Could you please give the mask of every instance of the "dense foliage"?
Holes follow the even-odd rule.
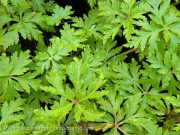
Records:
[[[180,134],[180,39],[180,12],[177,7],[179,0],[89,0],[90,11],[82,17],[76,17],[70,5],[63,7],[52,1],[36,0],[0,0],[0,104],[0,135],[23,135],[27,134],[40,135],[48,134],[55,135],[85,135],[89,133],[95,134],[112,135],[128,135],[132,134],[141,135],[176,135]],[[31,43],[27,45],[25,41]]]

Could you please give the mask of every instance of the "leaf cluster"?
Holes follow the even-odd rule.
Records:
[[[75,16],[71,6],[62,7],[53,1],[35,0],[0,0],[0,104],[0,134],[7,135],[43,134],[52,135],[67,134],[74,135],[87,134],[91,131],[95,133],[100,131],[104,135],[128,135],[132,134],[145,135],[168,135],[179,134],[180,130],[180,48],[180,13],[176,5],[180,4],[178,0],[174,3],[170,0],[95,0],[87,0],[88,3],[91,8],[89,12],[81,17]],[[32,49],[26,48],[21,40],[26,40],[31,43],[35,41],[38,44]],[[45,43],[46,38],[45,33],[51,33],[51,37]]]

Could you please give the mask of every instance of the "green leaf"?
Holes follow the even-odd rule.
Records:
[[[121,135],[117,129],[118,128],[113,128],[108,132],[103,135]]]
[[[29,70],[28,65],[30,64],[31,60],[29,59],[30,55],[29,56],[29,51],[25,51],[27,52],[21,52],[18,55],[16,51],[10,58],[5,56],[4,53],[0,58],[0,76],[1,80],[0,83],[2,88],[5,89],[14,89],[23,91],[22,90],[22,89],[28,92],[29,94],[30,90],[30,86],[31,87],[36,90],[39,86],[40,82],[38,79],[34,79],[36,76],[37,75],[29,72],[27,73],[28,69]]]
[[[166,111],[166,107],[163,101],[162,102],[162,97],[165,98],[168,96],[165,94],[157,93],[159,92],[155,89],[152,89],[144,95],[142,103],[144,107],[145,106],[147,110],[147,112],[151,113],[155,115],[160,115],[160,116],[165,114]]]
[[[33,38],[38,41],[41,41],[43,38],[42,33],[38,28],[37,26],[32,23],[28,23],[29,22],[25,23],[21,23],[15,24],[10,27],[10,30],[18,30],[20,34],[21,34],[24,39],[29,38],[27,39],[32,40],[32,38]]]
[[[29,68],[26,66],[32,61],[30,60],[29,59],[30,56],[28,51],[25,52],[22,52],[19,54],[18,55],[16,51],[11,57],[11,58],[6,57],[4,54],[0,57],[0,75],[1,77],[6,76],[13,75],[11,76],[16,75],[21,75],[28,71]]]
[[[27,102],[28,105],[32,108],[36,108],[36,109],[41,107],[41,103],[52,104],[53,104],[55,99],[57,99],[55,100],[59,99],[59,97],[55,95],[50,94],[40,91],[31,91],[31,93],[27,95],[26,93],[25,96],[26,97],[28,97]]]
[[[10,31],[6,33],[5,33],[2,44],[5,49],[14,44],[17,44],[19,41],[19,37],[18,30],[12,30]],[[11,37],[13,38],[8,38]]]
[[[116,116],[116,114],[121,110],[119,110],[122,103],[124,99],[120,94],[115,94],[118,92],[116,91],[109,86],[109,87],[106,88],[110,91],[106,96],[108,100],[106,100],[102,99],[98,100],[98,102],[101,106],[100,107],[110,113],[114,116]]]
[[[152,64],[149,66],[155,69],[157,69],[157,71],[156,72],[162,76],[162,83],[163,83],[162,87],[164,88],[168,86],[171,81],[175,79],[173,76],[174,75],[176,76],[179,81],[180,79],[180,72],[179,63],[180,59],[179,58],[175,53],[173,55],[172,52],[168,51],[166,51],[164,55],[164,57],[161,53],[157,53],[157,54],[158,55],[154,56],[151,57],[147,60]]]
[[[25,116],[25,120],[24,118],[23,121],[27,127],[31,127],[35,126],[36,122],[34,120],[34,115],[33,110],[27,103],[24,107],[23,112]]]
[[[24,90],[29,93],[30,93],[30,89],[31,87],[35,90],[36,90],[40,87],[40,83],[41,81],[37,79],[33,79],[36,77],[36,74],[30,73],[28,73],[22,76],[17,77],[13,77],[13,79],[17,80],[21,85]]]
[[[91,8],[97,3],[97,0],[88,0],[88,4],[89,4]]]
[[[6,6],[7,6],[8,2],[8,0],[1,0],[1,3]]]
[[[2,94],[0,98],[1,102],[6,101],[15,100],[15,98],[20,98],[20,94],[18,92],[15,88],[18,87],[18,84],[14,82],[11,82],[11,85],[8,86],[8,84],[5,84],[0,86],[1,88],[1,94]]]
[[[74,91],[76,96],[79,100],[80,102],[93,98],[97,98],[103,96],[103,95],[109,93],[106,91],[98,92],[98,90],[106,81],[103,76],[104,75],[97,77],[95,76],[95,72],[91,71],[82,61],[83,60],[79,60],[76,58],[75,57],[74,62],[71,62],[67,69],[67,74],[69,75],[70,79],[73,84],[74,88]]]
[[[145,21],[140,21],[136,24],[141,27],[142,27],[142,29],[136,32],[136,36],[133,36],[131,40],[126,46],[131,47],[140,47],[142,52],[145,48],[148,48],[149,50],[149,55],[152,55],[157,48],[162,45],[157,43],[160,39],[164,38],[166,42],[170,42],[171,49],[175,50],[178,46],[179,41],[174,42],[177,36],[179,37],[179,33],[176,31],[179,31],[180,27],[179,26],[180,20],[178,16],[179,16],[179,13],[176,8],[170,7],[170,0],[169,0],[162,2],[159,0],[153,0],[150,2],[149,0],[148,3],[150,5],[146,5],[145,8],[146,10],[151,12],[151,14],[149,16],[151,20],[148,22],[144,20]],[[167,47],[165,43],[163,46]]]
[[[75,94],[73,92],[75,91],[71,90],[67,85],[66,90],[63,82],[65,79],[65,75],[57,70],[54,70],[50,72],[49,73],[48,77],[47,75],[46,78],[48,81],[52,86],[42,86],[41,89],[47,92],[49,92],[55,95],[59,95],[63,96],[63,97],[68,99],[72,101],[73,101],[73,100],[75,96]]]
[[[48,31],[54,31],[54,28],[46,24],[48,23],[45,21],[47,17],[48,16],[41,14],[43,13],[31,12],[25,12],[22,18],[22,21],[26,23],[24,24],[31,23],[31,26],[35,29],[37,34],[39,34],[37,33],[41,34],[40,30],[38,33],[37,29],[38,30],[36,26],[34,26],[34,24],[38,25],[43,29],[47,30]],[[32,35],[38,42],[40,39],[36,39],[35,37],[37,36],[33,35]],[[20,32],[23,37],[23,32],[22,33],[21,33],[22,29]],[[25,27],[27,27],[26,24]],[[27,30],[24,30],[24,32],[25,31]],[[40,34],[39,37],[40,38]],[[24,37],[25,39],[25,36]]]
[[[98,91],[91,93],[89,93],[91,94],[86,97],[89,99],[97,99],[103,96],[108,94],[109,92],[110,91],[106,91],[102,90],[104,91]],[[81,99],[81,101],[82,101],[82,100]]]
[[[84,46],[83,42],[86,41],[86,36],[80,33],[73,28],[69,27],[71,26],[69,25],[66,23],[65,23],[62,30],[60,31],[61,35],[61,38],[60,43],[67,47],[69,49],[74,50],[72,51],[77,51],[77,48],[83,48],[83,44]]]
[[[91,50],[89,46],[87,46],[84,48],[84,52],[82,52],[82,57],[83,61],[87,64],[88,67],[98,67],[103,64],[102,63],[102,62],[104,58],[104,54],[103,57],[101,54],[102,58],[101,57],[97,58],[98,57],[93,55]]]
[[[102,38],[102,37],[99,31],[102,29],[100,24],[99,21],[101,20],[98,15],[99,13],[100,12],[97,9],[91,10],[88,12],[88,15],[85,15],[84,13],[83,18],[74,17],[72,20],[74,23],[71,25],[75,26],[75,27],[80,29],[77,33],[80,35],[84,35],[86,38],[91,37],[98,39]]]
[[[77,104],[74,109],[75,114],[74,115],[76,121],[79,122],[81,118],[82,112],[85,108],[85,107],[79,104]]]
[[[81,115],[83,115],[85,119],[86,120],[90,121],[94,121],[100,119],[104,114],[91,109],[86,109],[83,105],[79,104],[77,104],[74,109],[75,116],[74,114],[74,116],[77,122],[79,122],[81,117]]]
[[[135,96],[131,96],[126,102],[125,106],[126,118],[129,119],[132,115],[136,114],[139,108],[139,104],[141,100],[140,95],[133,95]],[[132,107],[133,105],[133,109]]]
[[[82,62],[82,60],[78,60],[77,58],[73,59],[76,61],[72,62],[71,62],[67,69],[67,72],[70,78],[70,79],[74,86],[76,97],[79,94],[81,94],[81,91],[85,89],[81,89],[84,87],[86,88],[89,84],[90,83],[92,82],[92,77],[95,75],[91,74],[92,72],[88,70]],[[86,92],[85,90],[84,92]],[[86,86],[83,86],[84,85]]]
[[[102,113],[95,111],[91,109],[87,109],[82,112],[86,120],[91,121],[96,121],[94,120],[99,119],[105,114],[103,113]]]
[[[116,75],[114,79],[113,78],[113,82],[117,83],[124,86],[121,87],[123,87],[131,85],[136,87],[141,90],[142,90],[142,89],[138,81],[139,81],[139,78],[141,74],[139,71],[140,66],[136,64],[138,63],[133,59],[132,60],[131,64],[129,64],[129,65],[123,62],[122,62],[117,65],[118,64],[114,65],[113,66],[113,71],[114,71]]]
[[[156,124],[151,121],[147,120],[149,121],[145,121],[140,124],[148,131],[148,135],[156,135],[154,134],[158,135],[162,135],[163,134],[162,129],[161,127],[160,127]]]
[[[0,23],[0,27],[4,26],[5,24],[10,22],[12,19],[10,16],[3,11],[0,11],[0,21],[1,19]]]
[[[47,24],[50,25],[54,25],[58,26],[61,22],[63,19],[70,19],[71,18],[70,15],[74,12],[70,10],[73,8],[71,6],[67,6],[64,8],[63,8],[59,6],[57,4],[53,10],[53,12],[52,16],[47,17],[46,21],[47,19]]]
[[[147,19],[142,15],[147,12],[143,9],[144,4],[142,3],[139,4],[136,0],[124,0],[123,2],[115,0],[113,1],[107,0],[109,1],[105,1],[99,2],[100,15],[105,16],[109,18],[109,24],[105,25],[107,24],[103,25],[106,27],[105,35],[105,39],[104,39],[106,42],[106,39],[112,36],[113,40],[116,34],[117,35],[121,28],[122,26],[124,29],[123,34],[127,40],[128,42],[131,38],[131,35],[135,33],[135,29],[134,25],[137,24],[138,20],[143,20]]]
[[[51,39],[52,46],[48,46],[50,47],[46,48],[45,47],[46,51],[40,52],[39,51],[35,57],[35,62],[36,62],[35,64],[37,68],[37,72],[42,74],[45,71],[49,69],[53,69],[60,68],[60,66],[59,62],[63,57],[68,55],[68,54],[71,50],[60,43],[60,40],[57,36],[55,39],[55,37]]]
[[[24,104],[24,100],[20,98],[18,98],[18,99],[14,101],[10,101],[9,104],[7,101],[5,102],[4,103],[1,110],[1,114],[2,118],[1,117],[0,125],[7,124],[13,122],[20,121],[20,120],[25,118],[25,116],[21,114],[18,114],[18,111],[19,113],[22,109],[23,111],[23,109],[22,105]]]
[[[71,111],[73,104],[70,102],[63,100],[61,101],[59,102],[61,103],[55,102],[54,101],[54,105],[51,108],[51,110],[48,109],[46,105],[45,110],[41,109],[43,108],[39,109],[35,109],[34,112],[36,116],[35,119],[35,121],[44,121],[42,122],[47,123],[53,126],[55,125],[59,126],[62,119]]]
[[[164,98],[166,99],[173,105],[176,112],[179,113],[180,111],[180,97],[178,94],[177,97],[171,96],[173,97],[168,97]]]
[[[11,0],[12,4],[14,4],[15,6],[22,5],[20,6],[24,6],[29,3],[26,2],[26,0]]]
[[[45,8],[44,10],[45,2],[42,0],[37,0],[39,1],[35,0],[32,0],[32,7],[34,11],[39,11],[45,13]]]
[[[17,57],[18,55],[16,51],[13,55],[12,54],[11,60],[13,67],[11,71],[11,75],[21,75],[29,70],[27,69],[29,68],[24,67],[26,66],[32,61],[29,59],[30,55],[29,56],[29,51],[27,51],[23,53],[22,51],[19,55],[19,57]]]

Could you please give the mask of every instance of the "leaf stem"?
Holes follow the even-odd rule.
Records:
[[[135,51],[139,49],[137,48],[133,48],[120,54],[121,55],[126,55]]]
[[[135,51],[139,49],[138,48],[135,48],[131,49],[122,53],[118,54],[115,54],[118,55],[126,55]],[[107,61],[113,57],[116,56],[114,55],[112,56],[105,61]]]
[[[127,133],[122,129],[119,127],[116,128],[121,131],[124,135],[128,135],[128,133]]]
[[[92,128],[93,128],[100,125],[101,124],[103,123],[90,122],[87,122],[81,121],[77,124],[83,127]]]

